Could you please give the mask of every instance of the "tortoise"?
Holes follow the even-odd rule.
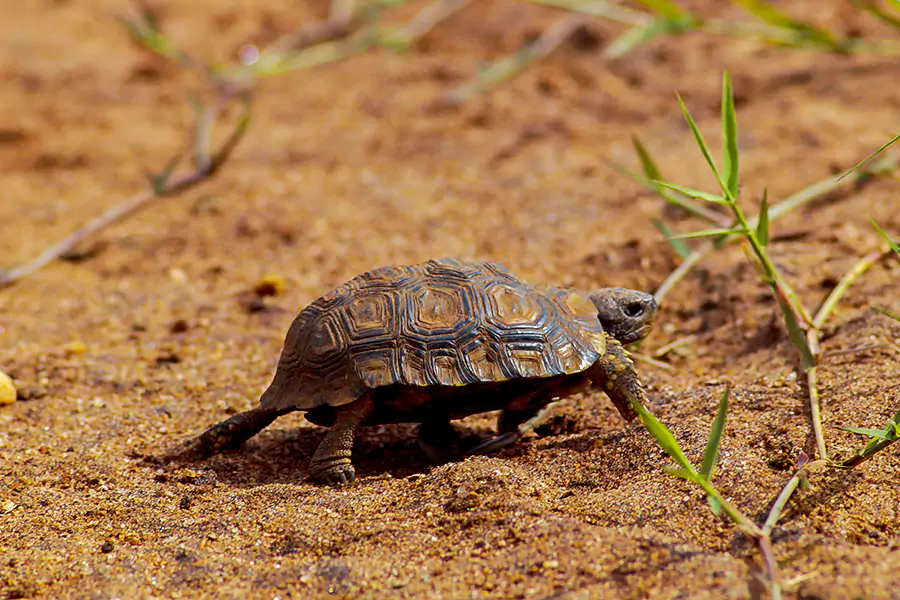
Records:
[[[391,423],[420,423],[418,442],[434,458],[444,440],[459,438],[449,421],[473,414],[501,409],[497,436],[467,454],[488,454],[513,443],[544,420],[553,401],[594,385],[603,389],[627,422],[636,417],[630,402],[644,402],[647,396],[624,345],[643,339],[650,331],[658,308],[652,295],[623,288],[603,288],[584,294],[570,288],[530,286],[498,263],[442,258],[414,265],[382,267],[357,276],[305,307],[289,327],[274,377],[255,408],[228,418],[187,443],[181,454],[203,459],[226,449],[238,447],[282,415],[300,409],[311,423],[332,428],[312,456],[308,471],[313,480],[338,486],[356,479],[350,456],[358,426]]]

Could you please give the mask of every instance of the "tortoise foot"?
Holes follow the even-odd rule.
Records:
[[[163,463],[174,463],[193,462],[203,460],[210,457],[213,454],[209,451],[209,447],[198,438],[192,438],[178,444],[160,457]]]
[[[355,467],[349,462],[338,463],[338,464],[310,466],[310,475],[313,480],[332,486],[340,486],[352,483],[356,478]]]

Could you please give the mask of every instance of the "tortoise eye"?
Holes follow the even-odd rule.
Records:
[[[636,317],[640,316],[644,312],[644,308],[642,304],[638,302],[631,302],[625,306],[624,311],[627,317]]]

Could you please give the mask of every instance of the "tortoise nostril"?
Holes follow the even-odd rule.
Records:
[[[638,302],[631,302],[625,306],[624,311],[626,316],[634,318],[640,316],[644,312],[644,308],[642,304]]]

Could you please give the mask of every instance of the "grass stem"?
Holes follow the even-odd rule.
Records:
[[[819,459],[828,460],[821,415],[821,406],[817,386],[817,366],[811,366],[806,372],[808,396],[810,411],[810,416],[815,440],[817,452]],[[810,330],[807,334],[811,337],[817,335],[816,330]]]
[[[708,254],[712,252],[713,248],[712,243],[708,248],[701,251],[695,251],[685,259],[664,281],[654,293],[654,297],[658,304],[662,304],[664,299],[675,285],[683,279],[697,263],[698,263]]]
[[[766,536],[770,535],[790,498],[800,484],[802,480],[807,478],[811,474],[819,471],[823,469],[828,465],[828,461],[823,459],[818,460],[802,464],[778,495],[771,509],[763,526],[762,531]]]
[[[813,328],[820,331],[828,318],[834,310],[839,301],[845,294],[854,281],[873,265],[877,262],[891,253],[890,248],[885,248],[866,255],[856,263],[853,266],[842,278],[832,290],[820,308],[813,320]]]
[[[892,439],[884,439],[867,447],[863,452],[852,457],[839,465],[843,468],[853,468],[871,459],[878,453],[900,440],[900,437]]]

